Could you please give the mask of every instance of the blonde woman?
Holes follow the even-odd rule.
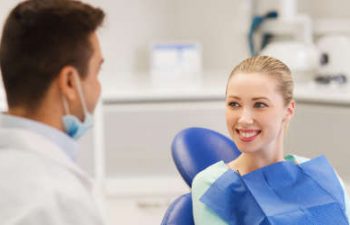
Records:
[[[256,56],[243,61],[234,68],[228,80],[226,95],[226,121],[229,134],[242,153],[239,157],[227,164],[221,161],[205,169],[196,176],[192,185],[192,192],[194,220],[196,225],[293,225],[348,225],[349,209],[349,201],[343,184],[325,158],[321,157],[309,160],[295,155],[285,155],[283,144],[288,124],[294,115],[295,105],[293,98],[293,82],[290,70],[285,64],[278,60],[267,56]]]

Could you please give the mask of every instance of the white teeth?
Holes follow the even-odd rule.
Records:
[[[258,132],[256,131],[252,132],[240,132],[240,135],[246,138],[249,138],[254,136],[257,135]]]

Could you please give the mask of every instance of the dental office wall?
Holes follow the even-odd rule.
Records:
[[[245,1],[229,0],[221,0],[219,5],[217,1],[199,0],[186,1],[184,0],[168,0],[164,1],[158,0],[151,0],[111,1],[105,0],[96,2],[107,11],[107,22],[103,31],[102,42],[105,48],[106,62],[105,69],[112,73],[147,72],[149,69],[149,57],[151,44],[160,41],[196,41],[200,42],[203,48],[204,66],[205,70],[221,69],[223,68],[230,69],[231,65],[241,59],[242,55],[248,55],[245,44],[245,35],[241,32],[247,30],[248,24],[247,5]]]
[[[257,13],[263,13],[270,9],[275,9],[281,1],[275,0],[220,0],[220,4],[213,0],[193,0],[189,1],[183,0],[118,0],[114,1],[108,0],[91,0],[86,1],[102,7],[107,13],[106,25],[101,31],[101,42],[106,61],[102,72],[104,76],[122,76],[126,74],[145,73],[149,72],[149,58],[151,44],[160,41],[198,41],[203,46],[203,71],[230,71],[231,67],[248,55],[245,33],[248,29],[251,12],[250,5],[255,1]],[[349,0],[338,0],[334,1],[322,0],[309,0],[307,1],[298,1],[298,12],[309,14],[313,19],[326,18],[350,18],[349,10],[350,4]],[[1,25],[8,12],[19,0],[0,0],[0,19]]]
[[[108,18],[104,31],[103,42],[106,58],[105,70],[112,74],[134,72],[147,72],[149,68],[149,55],[150,45],[155,42],[173,40],[177,41],[186,40],[199,41],[203,46],[203,64],[204,70],[230,70],[233,65],[248,55],[245,32],[247,31],[251,12],[249,8],[250,0],[220,0],[220,3],[213,0],[193,0],[189,1],[183,0],[145,0],[115,1],[105,0],[99,1],[95,0],[96,4],[107,10]],[[350,1],[344,0],[331,1],[321,0],[309,0],[307,1],[298,1],[299,7],[299,12],[308,14],[313,18],[349,18]],[[268,9],[275,9],[280,1],[274,0],[256,0],[258,13],[264,13]]]
[[[108,0],[87,0],[91,3],[102,7],[107,12],[107,20],[105,26],[101,31],[101,41],[106,60],[103,73],[106,76],[114,76],[129,73],[147,72],[149,68],[149,55],[150,45],[158,41],[166,41],[173,40],[177,41],[186,40],[198,41],[203,47],[203,64],[204,70],[230,70],[233,65],[248,55],[245,32],[248,28],[251,11],[248,7],[255,1],[257,13],[262,13],[269,9],[275,9],[279,2],[278,0],[263,0],[259,1],[245,0],[223,0],[219,2],[212,0],[194,0],[190,1],[182,0],[118,0],[114,1]],[[350,2],[346,0],[337,0],[333,1],[323,0],[310,0],[306,1],[298,1],[298,12],[309,14],[313,19],[326,18],[350,18]],[[20,0],[0,0],[0,19],[1,29],[4,20],[10,10]]]

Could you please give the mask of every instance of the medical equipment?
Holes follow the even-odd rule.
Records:
[[[334,83],[345,83],[350,77],[350,65],[348,61],[350,57],[350,37],[340,34],[326,34],[318,40],[316,44],[319,49],[321,53],[321,64],[317,72],[318,79],[323,81],[328,80]]]
[[[274,19],[278,17],[278,13],[275,11],[271,11],[262,16],[254,16],[252,20],[248,35],[248,38],[249,48],[251,56],[256,55],[258,52],[259,51],[256,47],[254,43],[254,35],[264,22],[269,19]],[[261,48],[264,48],[272,36],[268,33],[264,33],[263,36],[261,44]]]
[[[297,8],[297,0],[280,0],[280,8],[278,12],[278,18],[272,21],[272,19],[262,27],[263,35],[267,33],[270,35],[269,40],[265,41],[262,46],[264,48],[257,54],[264,55],[268,55],[279,59],[288,65],[294,75],[294,79],[298,82],[305,82],[313,80],[317,69],[319,65],[320,53],[316,46],[314,45],[313,40],[312,23],[311,18],[307,15],[297,14],[296,10]],[[293,28],[288,30],[283,31],[288,33],[291,37],[287,40],[286,37],[274,40],[280,33],[276,27],[282,28],[287,27]],[[269,41],[269,43],[265,42]]]

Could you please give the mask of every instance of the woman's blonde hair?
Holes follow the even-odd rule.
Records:
[[[234,68],[229,77],[228,83],[233,76],[238,73],[259,73],[264,74],[271,77],[277,81],[278,85],[278,90],[282,95],[285,105],[289,104],[293,98],[293,94],[294,84],[292,77],[291,72],[287,65],[279,60],[272,57],[266,56],[254,56],[244,60]]]

